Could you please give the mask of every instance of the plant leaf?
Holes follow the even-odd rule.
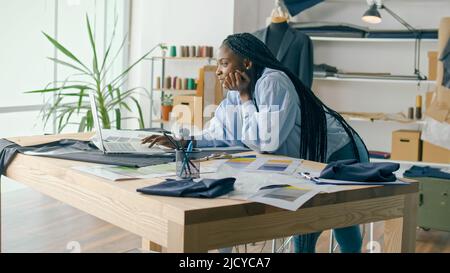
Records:
[[[83,69],[76,66],[67,62],[65,62],[61,60],[55,58],[49,57],[46,58],[58,64],[69,67],[76,70],[90,75],[91,74],[87,71],[83,70]]]
[[[130,66],[117,77],[112,81],[112,84],[119,80],[128,74],[128,72],[144,59],[153,52],[156,48],[160,47],[160,45],[158,45],[154,47],[140,58]]]
[[[138,101],[133,97],[131,99],[134,101],[138,110],[139,118],[138,120],[139,122],[140,129],[144,129],[145,127],[142,111],[141,107]]]
[[[27,91],[23,93],[47,93],[59,91],[63,90],[74,89],[91,89],[86,86],[78,85],[72,85],[70,86],[64,86],[56,88],[50,88],[39,90]]]
[[[85,132],[86,128],[86,121],[87,119],[85,115],[84,118],[83,116],[79,124],[78,132],[80,133]]]
[[[113,29],[113,32],[108,46],[107,50],[103,59],[103,62],[100,71],[100,73],[104,70],[105,66],[107,60],[113,43],[116,33],[117,26],[118,22],[118,18],[116,15],[115,17]]]
[[[112,67],[115,61],[124,47],[126,42],[128,38],[128,34],[126,34],[118,50],[115,55],[112,59],[108,66],[103,72],[102,79],[101,77],[102,81],[106,76],[109,71]]]
[[[92,111],[90,110],[88,110],[86,114],[86,130],[88,131],[92,131],[93,127],[93,118]]]
[[[121,129],[121,113],[120,109],[115,109],[116,119],[116,129],[119,130]]]
[[[49,41],[60,51],[65,55],[71,59],[75,61],[81,65],[86,69],[89,71],[90,71],[88,67],[87,67],[73,54],[67,49],[63,46],[57,41],[53,38],[44,32],[42,32]]]
[[[97,75],[97,77],[99,77],[98,62],[96,46],[91,26],[88,15],[86,14],[87,29],[88,29],[89,38],[93,52],[94,57],[93,58],[93,67],[95,75]]]

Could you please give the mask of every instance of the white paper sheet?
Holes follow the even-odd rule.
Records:
[[[173,162],[168,164],[164,164],[140,168],[135,168],[116,166],[76,166],[72,167],[72,169],[114,181],[130,180],[135,179],[145,179],[163,177],[176,176],[176,166]]]
[[[257,158],[254,162],[247,166],[246,170],[248,171],[255,172],[274,173],[293,174],[300,165],[302,160],[278,158]]]
[[[299,208],[305,203],[319,193],[320,191],[297,187],[291,186],[277,188],[261,190],[247,199],[249,200],[270,205],[288,210],[295,211]]]

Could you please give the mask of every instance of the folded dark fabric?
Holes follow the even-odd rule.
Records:
[[[0,139],[0,176],[3,175],[7,168],[9,164],[12,160],[20,147],[20,146],[14,143],[4,139]]]
[[[351,181],[370,182],[392,182],[397,180],[394,172],[398,170],[400,166],[398,163],[360,163],[356,160],[350,159],[352,160],[345,160],[333,162],[327,165],[325,169],[321,172],[320,178],[328,179],[341,180]]]
[[[419,177],[430,177],[442,179],[446,179],[450,180],[450,173],[446,172],[443,172],[441,169],[437,168],[433,168],[429,166],[423,166],[425,167],[417,166],[412,166],[410,169],[405,171],[403,175],[406,177],[412,177],[410,178]]]
[[[367,33],[366,38],[382,38],[403,39],[415,39],[418,35],[418,34],[410,31],[396,30],[383,30],[375,31],[377,30],[372,30]],[[438,30],[419,30],[419,32],[420,38],[425,39],[437,39],[438,37]]]
[[[139,189],[137,191],[144,194],[165,196],[180,197],[212,198],[224,195],[234,190],[235,178],[225,178],[221,179],[203,179],[197,182],[192,179],[179,180],[169,179],[159,184]]]
[[[443,78],[442,85],[448,88],[450,88],[450,38],[449,38],[443,51],[441,55],[439,60],[442,61],[444,69],[444,73]]]
[[[314,65],[314,71],[317,72],[326,72],[337,73],[338,71],[339,70],[335,67],[327,64],[317,64],[319,65]]]

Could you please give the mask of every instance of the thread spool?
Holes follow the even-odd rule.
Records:
[[[188,80],[186,77],[184,80],[183,78],[182,84],[182,88],[183,90],[187,90],[188,86]]]
[[[156,77],[156,84],[155,89],[159,90],[160,88],[161,90],[161,77]]]
[[[196,47],[195,46],[191,46],[189,47],[190,51],[190,56],[192,57],[196,57]]]
[[[422,119],[422,96],[420,95],[419,94],[416,98],[416,107],[415,118],[418,120]]]
[[[194,86],[194,80],[190,78],[188,80],[187,90],[193,90]]]
[[[202,49],[202,57],[207,57],[207,46],[203,46]]]
[[[174,87],[178,90],[181,90],[182,88],[182,79],[181,78],[177,78],[176,86]]]
[[[207,47],[207,57],[212,58],[213,58],[213,47]]]
[[[171,46],[170,49],[170,57],[176,57],[177,55],[177,50],[176,46]]]
[[[196,53],[196,57],[200,57],[200,55],[201,47],[199,46],[197,46]]]
[[[176,76],[172,79],[172,83],[171,88],[174,89],[176,88],[177,77]]]
[[[166,77],[164,88],[165,89],[171,89],[171,77],[169,76],[170,77]]]
[[[409,119],[413,120],[414,118],[414,107],[409,107],[408,110],[408,119]]]

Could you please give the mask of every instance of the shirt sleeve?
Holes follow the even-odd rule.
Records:
[[[288,90],[295,89],[291,82],[285,77],[279,77],[269,76],[258,83],[255,89],[255,98],[256,104],[252,101],[248,101],[242,105],[242,142],[251,149],[260,152],[275,152],[286,140],[295,125],[299,109],[298,97]],[[256,106],[258,106],[258,112]]]
[[[239,116],[240,109],[239,92],[235,91],[229,91],[226,98],[224,99],[216,110],[214,116],[209,123],[208,127],[203,131],[201,135],[194,137],[198,147],[217,147],[240,146],[245,146],[241,141],[240,133],[241,123]]]

